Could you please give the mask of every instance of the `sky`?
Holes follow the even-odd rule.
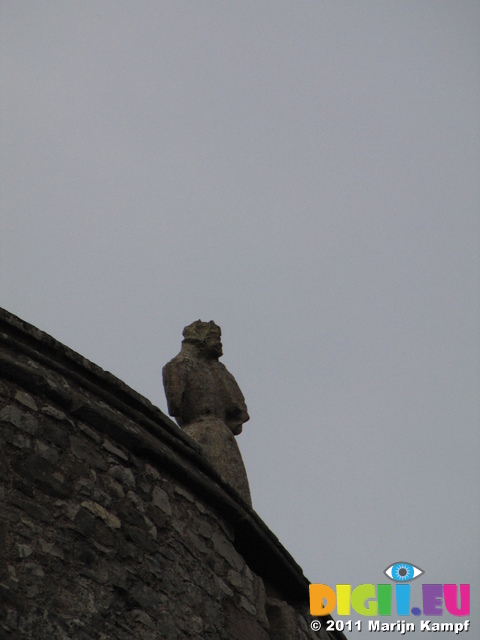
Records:
[[[167,413],[160,369],[180,351],[183,327],[200,318],[221,325],[225,365],[233,373],[246,399],[251,418],[238,438],[250,482],[254,508],[315,583],[385,583],[384,568],[401,560],[425,570],[424,582],[472,584],[472,627],[479,629],[480,355],[480,4],[474,0],[202,1],[5,0],[0,4],[1,108],[0,177],[0,305],[116,375]]]

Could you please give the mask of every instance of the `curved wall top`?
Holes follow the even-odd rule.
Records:
[[[217,638],[251,640],[344,637],[340,632],[314,634],[308,629],[308,582],[298,565],[251,507],[240,498],[203,458],[198,445],[154,405],[116,378],[38,329],[6,311],[0,309],[0,503],[0,602],[0,629],[26,638],[35,628],[36,638],[122,638],[122,627],[142,638]],[[73,604],[65,576],[77,574],[80,604]],[[49,575],[59,575],[55,585],[49,582]]]

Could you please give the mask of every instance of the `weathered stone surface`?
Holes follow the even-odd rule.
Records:
[[[79,429],[84,433],[92,440],[97,444],[98,444],[102,443],[102,439],[101,435],[90,428],[86,425],[82,423],[79,423]]]
[[[19,429],[31,435],[35,435],[38,430],[38,419],[35,417],[21,410],[16,405],[11,405],[3,408],[0,412],[0,421],[12,424]]]
[[[167,600],[166,596],[158,592],[145,584],[140,583],[127,592],[129,599],[135,604],[147,610],[147,612],[154,616],[157,614],[160,605]]]
[[[179,485],[175,484],[174,487],[175,493],[176,493],[184,497],[190,502],[194,503],[194,497],[192,493],[191,493],[183,487]]]
[[[111,453],[125,461],[128,461],[128,456],[120,449],[114,445],[108,440],[104,440],[103,445],[104,448]]]
[[[11,390],[9,386],[2,381],[0,381],[0,399],[3,400],[7,400],[10,398]]]
[[[5,441],[0,437],[0,480],[7,480],[9,476],[9,470],[7,460],[5,453]]]
[[[80,533],[86,537],[89,537],[92,533],[94,529],[95,521],[95,515],[91,511],[84,508],[79,508],[75,517],[74,518],[74,522],[76,527]]]
[[[0,411],[0,421],[3,422],[12,424],[17,427],[21,428],[22,413],[20,409],[14,405],[9,406],[5,407]]]
[[[88,510],[96,516],[100,517],[104,521],[106,525],[112,529],[118,529],[121,527],[121,523],[118,517],[114,514],[110,513],[103,507],[99,504],[94,502],[89,501],[85,501],[80,504],[83,508]]]
[[[156,551],[156,545],[154,540],[144,531],[137,527],[127,526],[126,525],[125,530],[126,539],[131,541],[138,547],[147,552],[152,553]]]
[[[58,463],[60,455],[58,451],[39,440],[36,440],[34,447],[35,453],[44,458],[49,462],[55,465]]]
[[[89,443],[77,436],[72,435],[70,438],[70,444],[73,455],[80,460],[98,469],[105,470],[109,467],[104,459]]]
[[[156,626],[152,618],[148,614],[143,611],[139,609],[134,609],[132,612],[132,616],[135,622],[139,622],[150,629],[155,630]]]
[[[58,472],[56,466],[44,459],[34,455],[30,455],[26,460],[15,461],[12,466],[17,473],[27,480],[33,482],[43,491],[52,496],[59,497],[68,497],[72,490],[71,484],[62,474]]]
[[[116,465],[109,470],[109,474],[114,478],[127,489],[135,489],[136,484],[134,476],[132,470],[128,468],[118,465]]]
[[[93,497],[94,501],[99,503],[103,506],[108,509],[112,506],[112,497],[107,493],[101,489],[94,487],[93,490]]]
[[[7,573],[7,567],[6,544],[6,537],[5,524],[0,521],[0,583],[6,577]]]
[[[155,526],[158,530],[166,529],[169,525],[169,516],[164,512],[157,509],[153,509],[150,514],[150,515]]]
[[[30,437],[16,431],[5,431],[4,436],[6,441],[19,449],[24,449],[28,450],[32,449],[32,441]]]
[[[106,478],[110,492],[114,496],[118,498],[124,498],[125,496],[125,492],[121,485],[116,480],[111,477],[107,477],[109,478]]]
[[[9,502],[20,509],[33,518],[40,521],[40,522],[49,523],[53,521],[53,516],[50,510],[34,501],[28,500],[17,495],[12,495]]]
[[[255,615],[247,611],[241,606],[235,608],[231,601],[226,608],[226,637],[229,640],[244,640],[247,638],[250,640],[277,640],[275,635],[270,635],[266,629],[259,625]],[[294,635],[290,640],[296,640]]]
[[[297,626],[296,614],[295,610],[284,601],[271,598],[267,598],[266,603],[266,609],[268,618],[273,632],[278,640],[290,640],[296,636]]]
[[[199,443],[207,460],[220,474],[242,497],[250,505],[251,500],[247,477],[239,449],[234,439],[229,437],[227,432],[236,436],[241,433],[243,423],[250,420],[244,398],[234,378],[218,359],[223,354],[222,345],[220,340],[221,330],[213,321],[207,323],[199,320],[186,327],[183,332],[184,337],[181,352],[163,367],[163,378],[169,413],[176,418],[179,425],[195,440]]]
[[[215,549],[221,556],[227,560],[231,567],[240,572],[245,567],[245,563],[242,557],[235,549],[229,540],[221,533],[216,532],[212,537],[213,544]]]
[[[212,418],[213,419],[205,419],[200,422],[190,424],[183,427],[185,432],[201,445],[204,456],[225,480],[228,484],[234,488],[247,504],[251,504],[250,490],[244,465],[239,448],[231,430],[226,427],[225,423],[220,420]]]
[[[64,420],[66,419],[66,415],[64,412],[57,409],[53,407],[47,405],[47,406],[42,407],[41,412],[45,415],[52,417],[60,421]]]
[[[153,490],[152,500],[152,504],[159,509],[163,511],[166,515],[171,516],[172,514],[172,510],[167,492],[156,485]]]
[[[108,578],[108,574],[104,567],[97,564],[98,558],[97,554],[85,543],[81,541],[75,543],[73,550],[73,556],[78,565],[83,565],[86,567],[93,568],[93,571],[89,572],[83,569],[81,570],[82,574],[92,578],[97,582],[104,584]]]
[[[37,411],[37,405],[32,397],[28,394],[22,391],[17,391],[15,394],[14,399],[25,406],[34,411]]]
[[[117,564],[112,564],[109,569],[108,575],[108,579],[111,584],[118,589],[125,591],[127,590],[128,586],[129,577],[127,568]]]
[[[133,524],[137,524],[143,521],[143,516],[139,512],[137,508],[132,504],[128,502],[125,502],[118,506],[117,512],[120,519],[123,523]]]
[[[42,430],[42,438],[48,442],[53,443],[62,450],[66,450],[69,446],[69,434],[67,430],[59,426],[54,422],[48,419],[45,423]]]
[[[199,448],[158,410],[117,380],[46,336],[17,322],[10,346],[14,346],[14,354],[4,349],[5,314],[0,309],[0,371],[9,373],[0,387],[0,639],[74,640],[159,640],[277,640],[283,631],[273,630],[284,625],[293,640],[313,638],[307,625],[308,590],[300,571],[258,517],[235,495],[199,457]],[[224,415],[223,430],[234,444],[233,431],[239,431],[247,415],[243,400],[231,389],[228,371],[221,403],[231,396],[236,409]],[[264,583],[268,579],[276,583],[267,592],[286,594],[286,604],[266,603]],[[231,454],[222,453],[217,441],[215,457],[229,458],[229,469],[233,469]],[[219,351],[218,336],[206,348]],[[24,346],[19,337],[27,330],[28,338]],[[214,425],[209,434],[221,441]]]
[[[31,546],[24,544],[22,544],[16,543],[17,557],[20,558],[26,558],[30,556],[33,552],[33,550]]]
[[[223,421],[235,435],[240,433],[243,425],[249,418],[244,398],[234,378],[217,359],[222,356],[221,329],[213,322],[206,323],[199,320],[186,327],[183,332],[184,338],[181,352],[163,368],[164,383],[170,415],[175,416],[181,426],[196,422],[205,417],[214,417]]]
[[[62,549],[61,549],[53,543],[47,541],[43,539],[39,539],[39,544],[42,552],[44,553],[60,559],[65,561],[65,555]]]

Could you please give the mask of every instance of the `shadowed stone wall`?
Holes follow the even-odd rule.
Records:
[[[32,326],[0,310],[0,580],[0,637],[42,640],[70,639],[87,640],[176,639],[215,640],[306,640],[310,638],[344,638],[343,634],[312,633],[309,628],[308,583],[299,567],[249,505],[236,495],[203,459],[196,444],[157,408],[118,380]]]

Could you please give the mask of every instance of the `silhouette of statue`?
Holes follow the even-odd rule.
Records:
[[[175,418],[184,431],[199,443],[205,456],[227,482],[251,505],[251,500],[247,477],[239,449],[234,437],[242,432],[242,424],[249,420],[245,399],[235,379],[218,359],[223,355],[221,340],[221,328],[212,321],[206,323],[199,320],[184,328],[181,352],[163,367],[163,379],[169,414]]]

